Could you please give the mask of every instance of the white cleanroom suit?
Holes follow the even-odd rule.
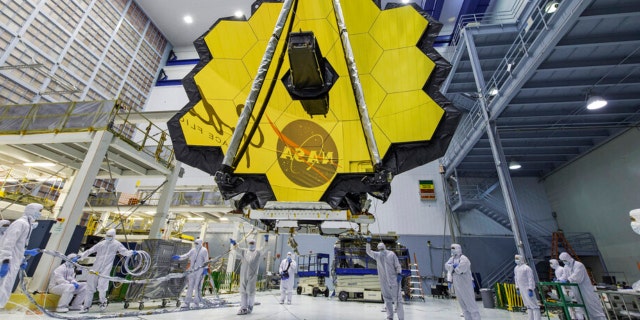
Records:
[[[83,259],[95,253],[95,260],[91,269],[92,270],[103,276],[110,276],[116,254],[117,253],[126,257],[132,256],[135,251],[129,250],[121,243],[115,239],[116,232],[113,228],[106,232],[105,239],[96,244],[91,248],[83,252],[80,259]],[[85,310],[91,307],[94,293],[97,289],[99,293],[100,309],[104,310],[107,304],[106,291],[108,290],[109,280],[92,273],[87,276],[87,291],[84,303]]]
[[[514,269],[514,279],[516,288],[519,290],[524,306],[527,308],[528,320],[541,320],[541,314],[540,309],[536,295],[536,284],[532,269],[528,265],[524,263],[524,258],[520,255],[515,255],[515,260],[516,266]]]
[[[40,217],[43,207],[41,204],[33,203],[25,207],[23,216],[16,220],[9,226],[5,232],[4,239],[0,248],[0,271],[7,270],[0,273],[0,308],[4,308],[10,297],[12,289],[24,258],[25,250],[29,240],[33,227],[37,223],[36,220]]]
[[[51,276],[48,287],[49,292],[60,296],[57,307],[56,312],[66,312],[70,310],[81,310],[85,299],[87,283],[77,283],[76,278],[75,267],[73,263],[68,261],[55,268]],[[72,253],[67,256],[68,259],[73,259],[77,257],[77,255]],[[69,305],[75,294],[76,296],[71,307]]]
[[[173,260],[184,260],[188,258],[190,262],[189,270],[196,270],[187,275],[188,286],[186,295],[184,301],[184,308],[189,308],[190,303],[194,303],[196,308],[202,301],[202,295],[201,284],[204,274],[209,268],[204,264],[208,261],[209,255],[208,250],[203,245],[203,239],[198,239],[194,241],[195,247],[186,253],[182,255],[173,256]],[[193,297],[195,290],[195,300]]]
[[[579,294],[573,294],[579,303],[584,303],[588,313],[589,319],[594,320],[606,320],[607,318],[604,312],[600,299],[597,294],[584,265],[580,262],[574,260],[567,252],[563,252],[559,255],[559,259],[564,263],[564,271],[568,281],[571,283],[577,283],[584,301],[581,301]]]
[[[445,268],[451,276],[453,287],[455,291],[457,299],[462,309],[464,318],[466,320],[477,320],[481,319],[478,307],[475,301],[475,295],[473,287],[473,280],[470,261],[466,256],[462,254],[461,246],[458,244],[451,244],[451,257],[445,264]]]
[[[399,280],[402,276],[401,274],[402,270],[398,259],[395,253],[386,249],[386,246],[381,242],[377,245],[378,252],[372,251],[369,241],[366,245],[366,253],[372,258],[376,260],[377,270],[386,311],[388,320],[393,319],[393,313],[394,311],[393,304],[397,305],[396,312],[400,320],[404,320],[404,313],[402,297],[400,290]]]
[[[283,304],[286,300],[288,304],[291,304],[292,300],[295,275],[297,271],[297,263],[292,257],[292,252],[287,252],[287,258],[283,259],[279,267],[279,275],[281,276],[280,287],[281,294],[280,297],[280,304]],[[284,275],[286,270],[286,278]]]
[[[248,248],[237,248],[234,244],[234,249],[238,251],[236,258],[241,260],[240,277],[240,286],[239,290],[241,298],[241,305],[238,314],[246,314],[251,313],[254,305],[258,272],[260,263],[262,259],[264,248],[256,249],[256,240],[252,238],[247,241],[248,245]]]

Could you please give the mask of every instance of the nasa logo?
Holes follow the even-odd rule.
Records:
[[[281,137],[278,141],[277,146],[277,152],[278,162],[282,171],[289,180],[299,186],[307,188],[312,188],[320,186],[330,181],[337,171],[339,155],[336,145],[329,133],[316,123],[305,120],[296,120],[285,126],[281,133]]]

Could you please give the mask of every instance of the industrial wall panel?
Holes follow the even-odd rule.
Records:
[[[35,93],[29,90],[18,84],[10,78],[0,74],[0,105],[15,104],[20,104],[29,103],[35,97]]]
[[[141,35],[136,32],[135,30],[128,22],[124,21],[121,25],[116,34],[115,40],[130,54],[135,53],[137,45],[140,41]]]
[[[101,29],[106,31],[107,34],[112,34],[117,26],[119,21],[120,15],[115,15],[112,8],[114,8],[106,1],[96,1],[90,16],[98,25],[100,25]]]
[[[72,72],[85,82],[87,82],[90,78],[93,70],[97,64],[98,60],[97,58],[90,54],[88,50],[82,46],[75,40],[71,45],[67,53],[63,58],[61,65],[67,68],[71,72]]]
[[[119,43],[113,43],[110,47],[106,56],[104,57],[105,61],[113,70],[121,75],[124,75],[132,58],[130,51],[125,50]]]
[[[71,34],[78,24],[82,16],[82,10],[73,2],[57,0],[58,1],[50,1],[45,3],[42,9],[41,13],[57,23],[57,24],[69,34]]]
[[[0,86],[0,103],[8,104],[53,101],[93,100],[115,99],[123,96],[133,108],[139,109],[144,106],[149,95],[155,75],[158,71],[167,43],[165,38],[144,13],[132,0],[49,0],[45,1],[26,0],[0,2],[0,56],[7,57],[2,66],[9,66],[2,74],[4,80]],[[27,30],[15,47],[11,47],[20,29]],[[7,47],[13,50],[6,54]]]
[[[134,3],[132,3],[129,8],[127,12],[125,17],[126,19],[138,33],[142,35],[145,28],[149,20],[141,9]]]
[[[104,1],[107,2],[116,10],[117,10],[118,14],[122,14],[124,11],[128,3],[132,1],[130,0],[112,0],[108,1]]]
[[[167,44],[166,40],[160,31],[153,24],[147,29],[147,33],[145,35],[145,39],[155,50],[158,55],[162,56],[165,48]]]
[[[110,31],[101,29],[97,22],[90,18],[85,21],[85,25],[80,31],[77,36],[76,40],[79,41],[92,52],[97,56],[101,56],[106,49],[110,36]]]
[[[17,34],[22,25],[25,23],[30,14],[34,9],[35,7],[32,3],[24,1],[20,2],[16,1],[8,1],[10,2],[3,1],[0,5],[0,21],[5,29],[13,33],[13,34]]]

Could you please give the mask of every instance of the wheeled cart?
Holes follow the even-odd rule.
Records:
[[[329,254],[321,253],[316,254],[302,255],[297,257],[298,269],[298,281],[297,294],[309,294],[315,297],[322,293],[327,298],[329,295],[329,290],[325,284],[325,280],[329,275]]]
[[[171,273],[182,273],[186,271],[188,261],[174,261],[170,258],[174,255],[182,255],[190,250],[191,244],[178,241],[165,240],[159,239],[147,239],[142,242],[141,249],[149,253],[151,261],[149,270],[144,274],[132,280],[136,280],[153,279],[166,276]],[[180,307],[180,296],[186,286],[187,282],[185,277],[181,277],[159,282],[139,283],[130,283],[125,296],[124,308],[127,309],[132,302],[137,302],[139,311],[143,309],[145,300],[157,300],[161,301],[161,307],[166,307],[171,300],[176,300],[175,306]]]

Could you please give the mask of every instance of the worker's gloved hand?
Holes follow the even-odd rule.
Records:
[[[28,249],[24,251],[24,256],[35,256],[40,253],[40,249],[39,248],[36,248],[32,249]]]
[[[528,291],[528,295],[529,297],[533,297],[534,295],[534,294],[533,290],[529,289]]]
[[[80,257],[78,256],[75,257],[70,260],[75,263],[79,260]]]
[[[453,266],[454,269],[458,267],[460,265],[456,263],[454,263]]]
[[[75,289],[77,290],[79,288],[79,284],[76,282],[71,283],[73,284]]]
[[[268,242],[269,236],[268,234],[265,234],[264,237],[265,242]]]
[[[208,273],[208,269],[207,268],[203,268],[202,273],[202,275],[207,275]]]
[[[175,261],[175,260],[179,260],[180,258],[180,256],[178,255],[173,255],[171,259]]]
[[[234,246],[238,243],[233,239],[230,239],[230,244]]]
[[[7,260],[5,260],[0,267],[0,278],[3,278],[8,274],[9,270],[9,261]]]
[[[568,280],[561,280],[558,282],[563,283],[568,283]]]
[[[22,270],[26,270],[26,269],[28,265],[27,261],[25,260],[23,260],[23,261],[20,266],[20,267]]]
[[[397,282],[399,283],[401,282],[403,278],[402,274],[397,274]]]
[[[372,238],[370,237],[372,236],[366,236],[365,239],[367,243],[370,243]]]

